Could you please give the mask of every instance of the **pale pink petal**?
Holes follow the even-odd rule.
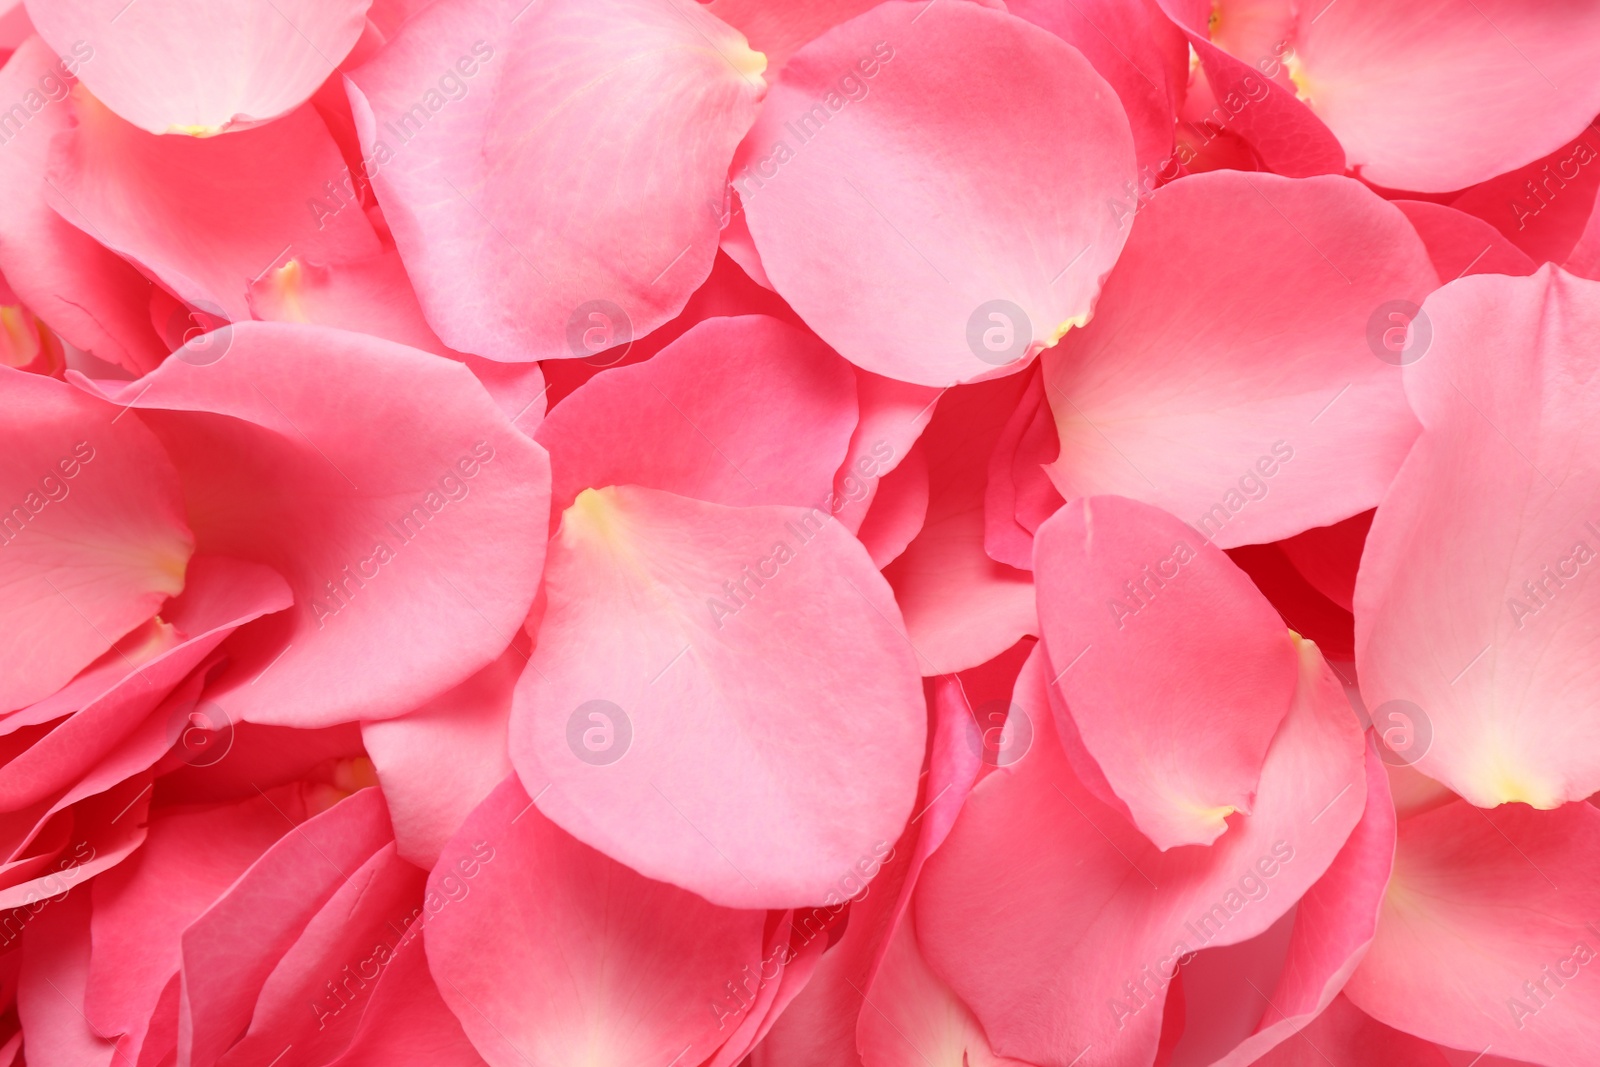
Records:
[[[598,375],[556,406],[536,431],[536,439],[550,451],[553,473],[552,512],[560,514],[583,489],[618,484],[637,485],[727,505],[782,504],[826,507],[834,474],[845,457],[857,417],[855,377],[849,367],[811,334],[767,316],[740,316],[702,321],[649,360]]]
[[[229,642],[233,662],[210,694],[233,718],[314,727],[354,718],[383,718],[403,713],[461,682],[501,654],[531,605],[543,559],[548,461],[543,449],[513,427],[462,365],[383,340],[327,328],[255,322],[235,324],[198,339],[143,380],[120,387],[115,401],[132,405],[180,461],[187,495],[199,503],[198,540],[204,549],[265,563],[283,575],[295,592],[295,609],[248,627]]]
[[[727,166],[762,93],[764,60],[736,32],[696,4],[672,0],[553,0],[526,7],[522,0],[443,0],[412,17],[378,57],[350,76],[351,101],[373,182],[432,327],[457,350],[508,361],[591,355],[581,344],[592,311],[625,318],[630,336],[642,336],[673,317],[710,270],[717,246]]]
[[[514,777],[509,778],[477,809],[447,847],[429,879],[425,939],[430,965],[442,995],[485,1060],[495,1067],[559,1067],[581,1061],[627,1063],[702,1062],[725,1038],[714,1010],[725,985],[761,969],[764,913],[719,907],[674,886],[652,881],[580,843],[543,816]],[[521,946],[516,953],[505,953],[507,943]]]
[[[518,687],[511,725],[512,763],[544,812],[574,836],[637,870],[731,906],[792,907],[821,901],[837,878],[878,841],[892,840],[910,813],[923,746],[925,710],[914,659],[889,589],[858,542],[817,509],[769,506],[734,509],[633,486],[585,491],[565,514],[551,548],[543,585],[548,601],[531,662]]]
[[[181,0],[27,0],[27,10],[42,37],[62,56],[75,56],[82,62],[78,73],[93,93],[128,121],[154,134],[174,133],[204,137],[274,119],[303,103],[353,47],[362,31],[369,0],[234,0],[228,3]]]
[[[167,597],[180,593],[194,538],[187,526],[176,472],[158,440],[136,419],[53,379],[0,367],[0,406],[3,410],[4,457],[0,467],[0,549],[0,632],[10,666],[0,680],[0,710],[12,710],[47,696],[158,611]]]
[[[1581,802],[1543,813],[1518,804],[1488,813],[1460,801],[1402,821],[1394,870],[1372,946],[1346,988],[1346,994],[1359,1008],[1386,1024],[1438,1043],[1549,1064],[1582,1063],[1600,1040],[1600,983],[1588,981],[1596,956],[1595,916],[1600,909],[1600,810]]]
[[[108,1067],[125,1064],[115,1044],[94,1033],[83,1014],[82,1005],[91,964],[88,893],[69,894],[32,925],[23,949],[23,963],[17,989],[17,1011],[27,1036],[26,1062],[37,1067]]]
[[[1328,525],[1377,504],[1415,435],[1397,368],[1370,339],[1387,306],[1419,302],[1437,283],[1424,247],[1403,215],[1357,183],[1339,176],[1294,180],[1273,175],[1219,172],[1197,175],[1161,188],[1140,214],[1125,252],[1107,283],[1093,322],[1045,357],[1046,390],[1060,434],[1061,458],[1047,470],[1064,498],[1116,493],[1157,505],[1184,519],[1221,547],[1280,539],[1312,526]]]
[[[1600,285],[1546,266],[1530,278],[1472,275],[1430,296],[1422,311],[1431,325],[1432,347],[1405,373],[1408,396],[1425,429],[1374,518],[1356,587],[1356,650],[1362,693],[1377,719],[1386,707],[1402,709],[1418,730],[1404,758],[1466,799],[1485,807],[1515,801],[1547,809],[1600,791],[1600,762],[1593,739],[1600,728],[1600,664],[1591,653],[1600,632],[1600,609],[1592,566],[1600,539],[1592,503],[1600,493],[1600,475],[1590,458],[1600,434],[1593,413],[1600,386],[1592,338],[1600,328]]]
[[[1397,5],[1378,0],[1341,1],[1319,12],[1316,5],[1298,6],[1293,76],[1300,95],[1339,138],[1351,167],[1367,180],[1388,188],[1438,192],[1463,188],[1528,163],[1566,143],[1600,111],[1600,86],[1590,74],[1600,55],[1600,8],[1587,4],[1529,5],[1510,0],[1437,0]]]
[[[323,192],[323,183],[344,181],[348,171],[335,143],[314,110],[305,107],[265,127],[217,138],[159,137],[126,123],[79,87],[71,96],[75,125],[54,141],[47,178],[49,202],[67,221],[138,266],[182,299],[212,315],[234,320],[250,318],[247,296],[252,282],[293,255],[324,262],[376,254],[379,244],[364,214],[351,210],[322,221],[307,205]]]
[[[900,380],[942,386],[1012,373],[1090,314],[1099,285],[1128,235],[1105,205],[1134,175],[1133,138],[1115,94],[1078,51],[1030,23],[972,3],[927,5],[891,0],[817,38],[789,59],[733,163],[733,181],[766,273],[776,289],[821,337],[857,366]]]
[[[947,985],[929,970],[918,949],[912,923],[902,923],[894,933],[873,987],[871,1004],[862,1008],[856,1038],[864,1067],[923,1067],[927,1064],[959,1064],[963,1067],[1028,1067],[1018,1061],[994,1055],[980,1023]]]

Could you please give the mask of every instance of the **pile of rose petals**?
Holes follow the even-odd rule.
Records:
[[[0,0],[0,1067],[1584,1067],[1600,1062],[1600,126],[1600,0]]]

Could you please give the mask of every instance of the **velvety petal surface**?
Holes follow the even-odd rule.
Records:
[[[852,363],[876,373],[922,384],[942,386],[1012,373],[1089,316],[1101,280],[1128,236],[1105,203],[1134,177],[1133,139],[1116,95],[1076,49],[1026,21],[971,3],[924,5],[892,0],[824,34],[797,52],[785,66],[733,163],[733,181],[766,273],[776,289],[821,337]]]
[[[1590,575],[1600,542],[1600,475],[1591,459],[1597,432],[1593,411],[1600,394],[1600,363],[1589,340],[1600,327],[1600,286],[1547,266],[1528,279],[1486,275],[1463,278],[1430,297],[1424,307],[1434,337],[1425,357],[1407,369],[1407,392],[1424,429],[1373,521],[1356,586],[1356,652],[1363,696],[1376,715],[1392,704],[1418,723],[1418,734],[1405,757],[1421,771],[1482,807],[1517,801],[1548,809],[1600,790],[1597,703],[1600,669],[1591,651],[1600,636],[1600,588]]]
[[[506,361],[593,355],[622,335],[641,336],[673,317],[710,270],[716,253],[727,166],[764,90],[764,59],[734,30],[696,4],[673,0],[558,0],[527,6],[520,0],[446,0],[417,13],[374,60],[353,73],[348,84],[368,170],[432,328],[454,349]],[[590,344],[591,329],[607,334]]]
[[[775,506],[728,508],[639,487],[586,490],[564,514],[544,576],[545,609],[532,659],[518,686],[511,724],[511,760],[542,812],[577,838],[637,870],[732,907],[790,907],[819,902],[874,842],[894,840],[911,810],[925,734],[925,710],[915,662],[890,591],[858,541],[818,510]]]
[[[42,37],[62,56],[75,55],[85,59],[79,74],[94,94],[129,122],[153,134],[176,134],[203,137],[272,120],[303,103],[345,57],[360,36],[370,0],[158,0],[131,5],[121,0],[28,0],[27,10]]]
[[[1414,308],[1437,283],[1424,247],[1401,212],[1348,178],[1296,179],[1218,171],[1163,186],[1138,216],[1129,244],[1108,281],[1093,322],[1045,357],[1046,390],[1060,436],[1061,458],[1047,469],[1064,498],[1114,493],[1158,505],[1184,519],[1221,547],[1273,540],[1348,517],[1377,504],[1415,435],[1398,368],[1379,355],[1388,306]]]

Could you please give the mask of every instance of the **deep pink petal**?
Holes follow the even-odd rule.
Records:
[[[1045,391],[1042,366],[1028,372],[1028,383],[1019,403],[998,438],[989,460],[985,501],[984,549],[992,559],[1016,568],[1032,569],[1033,537],[1040,524],[1065,503],[1044,469],[1059,458],[1060,446],[1052,413]]]
[[[1364,1013],[1343,996],[1338,996],[1310,1025],[1263,1057],[1255,1061],[1258,1067],[1446,1067],[1450,1062],[1437,1046],[1383,1024]],[[1478,1060],[1482,1067],[1496,1067],[1510,1062],[1488,1055]]]
[[[27,1036],[27,1062],[35,1067],[105,1067],[124,1063],[115,1044],[95,1033],[86,1020],[81,1007],[91,964],[88,893],[71,894],[53,907],[31,927],[32,934],[26,941],[17,991],[17,1009]]]
[[[375,980],[403,941],[421,939],[426,871],[398,857],[392,841],[356,867],[309,921],[276,963],[263,985],[246,1032],[218,1061],[219,1067],[250,1067],[277,1056],[282,1067],[322,1067],[330,1057],[347,1047],[374,993]]]
[[[201,556],[191,561],[184,594],[167,602],[161,622],[171,629],[170,645],[146,657],[137,649],[116,648],[101,659],[106,666],[119,670],[114,683],[80,687],[83,675],[69,687],[83,694],[79,699],[64,704],[61,692],[0,722],[0,733],[11,735],[14,729],[65,714],[46,735],[39,737],[0,770],[0,809],[13,810],[41,800],[68,787],[133,732],[178,683],[236,629],[264,615],[286,609],[293,602],[287,584],[267,567],[224,558]],[[172,732],[176,740],[182,723],[175,723]]]
[[[308,814],[298,788],[291,786],[236,804],[169,810],[152,818],[146,843],[132,858],[93,882],[94,912],[91,927],[95,948],[87,979],[84,1010],[96,1032],[108,1035],[127,1035],[127,1044],[137,1055],[165,984],[180,970],[182,929],[201,915],[266,850]]]
[[[149,370],[167,353],[149,319],[150,282],[128,264],[49,207],[45,177],[52,138],[70,127],[72,108],[64,101],[70,87],[61,61],[35,36],[22,43],[0,71],[0,95],[18,102],[32,114],[25,124],[10,127],[0,159],[0,194],[8,208],[0,217],[0,267],[23,300],[71,343],[135,374]]]
[[[484,1059],[477,1054],[457,1019],[442,998],[431,975],[423,938],[414,936],[403,940],[386,964],[349,1047],[330,1067],[387,1067],[413,1058],[437,1067],[485,1067]]]
[[[1525,275],[1535,272],[1536,264],[1524,251],[1483,220],[1454,207],[1415,200],[1395,200],[1394,204],[1405,214],[1426,246],[1433,265],[1441,280],[1447,282],[1469,274],[1492,274]],[[1595,169],[1600,178],[1600,168]]]
[[[1215,5],[1182,0],[1156,0],[1178,26],[1185,31],[1205,79],[1211,105],[1198,115],[1192,108],[1178,130],[1178,162],[1186,167],[1218,137],[1249,146],[1270,171],[1294,178],[1345,172],[1347,155],[1332,131],[1284,83],[1285,61],[1293,55],[1293,42],[1268,31],[1242,34],[1231,40],[1224,30],[1220,41],[1247,49],[1233,54],[1210,39],[1207,22],[1214,11],[1223,19],[1240,4]]]

